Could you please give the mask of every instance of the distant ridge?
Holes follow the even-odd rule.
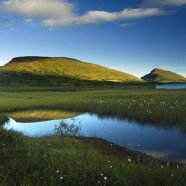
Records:
[[[24,56],[22,57],[17,57],[13,58],[10,62],[5,65],[7,65],[11,63],[17,63],[21,62],[19,63],[24,62],[31,62],[41,60],[53,58],[56,59],[61,59],[59,58],[73,60],[80,61],[72,58],[64,57],[51,57],[37,56]]]
[[[22,57],[17,57],[13,58],[10,62],[5,65],[7,65],[11,63],[16,63],[16,62],[18,63],[21,62],[19,63],[24,62],[30,62],[38,60],[46,59],[49,57],[45,57],[33,56],[24,56]]]
[[[86,62],[83,62],[79,60],[66,57],[51,57],[29,56],[25,56],[23,57],[18,57],[14,58],[8,63],[2,67],[0,67],[0,85],[14,85],[18,84],[35,85],[50,85],[54,86],[58,85],[59,86],[65,84],[71,83],[94,82],[94,83],[99,82],[120,82],[124,83],[139,82],[143,81],[139,78],[129,74],[115,70],[95,64]]]
[[[186,82],[186,78],[174,72],[169,71],[157,68],[154,69],[148,74],[142,77],[143,80],[155,82],[165,83],[178,82]]]

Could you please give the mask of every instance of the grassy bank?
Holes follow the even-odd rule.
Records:
[[[121,118],[126,118],[143,122],[149,122],[161,125],[174,126],[180,126],[185,129],[186,127],[186,90],[155,90],[151,89],[133,90],[125,89],[127,90],[108,90],[90,91],[68,92],[0,92],[0,108],[1,112],[7,112],[19,110],[30,109],[62,109],[66,111],[81,112],[88,112],[95,113],[101,116],[111,116]]]
[[[53,136],[54,137],[31,138],[25,137],[18,133],[13,131],[6,131],[1,126],[0,131],[0,163],[0,185],[18,185],[22,186],[27,185],[31,186],[40,185],[99,185],[136,186],[141,185],[162,186],[167,185],[171,186],[176,185],[185,185],[186,179],[185,175],[186,171],[185,167],[181,166],[171,166],[168,164],[163,164],[157,160],[153,160],[140,154],[132,153],[123,148],[120,148],[109,143],[98,139],[87,138],[63,137],[64,138]]]
[[[8,122],[8,119],[6,115],[2,114],[0,114],[0,126],[3,125],[7,120]]]

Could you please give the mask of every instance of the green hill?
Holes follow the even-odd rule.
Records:
[[[52,58],[54,57],[37,57],[20,57],[12,59],[11,61],[4,66],[0,68],[0,85],[14,85],[18,84],[31,85],[50,85],[59,86],[66,83],[72,83],[76,84],[81,83],[91,83],[114,82],[138,82],[142,80],[132,75],[122,72],[94,64],[80,61],[75,59],[60,57]]]
[[[179,82],[186,82],[186,78],[178,74],[173,72],[160,69],[156,68],[154,69],[148,74],[142,77],[143,80],[157,82],[164,83]]]

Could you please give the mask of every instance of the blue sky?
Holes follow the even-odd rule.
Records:
[[[81,60],[95,63],[133,74],[140,77],[157,67],[178,72],[186,76],[186,0],[139,0],[135,1],[129,0],[96,0],[92,1],[76,0],[18,0],[0,0],[0,66],[6,63],[12,58],[18,56],[36,55],[43,56],[64,56],[76,58]]]

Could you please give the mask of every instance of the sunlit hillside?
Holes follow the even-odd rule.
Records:
[[[186,78],[176,73],[169,71],[164,70],[157,68],[154,69],[148,74],[141,78],[148,81],[160,82],[162,83],[171,82],[186,82]]]
[[[14,84],[15,77],[17,82],[27,83],[31,83],[40,84],[41,82],[45,84],[59,84],[63,82],[76,81],[96,81],[103,82],[101,81],[112,82],[138,82],[142,80],[132,75],[122,72],[94,64],[80,61],[75,59],[67,58],[61,58],[39,57],[18,57],[20,58],[15,58],[7,64],[1,68],[0,72],[1,80],[1,84]]]

